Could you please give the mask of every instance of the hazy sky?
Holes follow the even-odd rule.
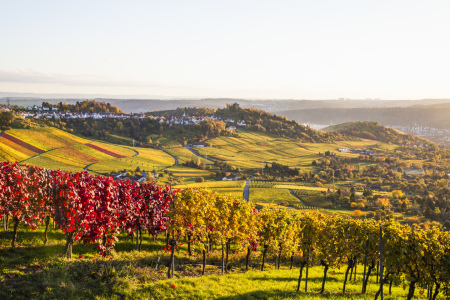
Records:
[[[302,1],[193,1],[79,1],[42,1],[0,0],[0,92],[62,93],[91,93],[188,97],[224,97],[305,99],[358,98],[408,99],[450,98],[450,1],[384,1],[380,0]]]

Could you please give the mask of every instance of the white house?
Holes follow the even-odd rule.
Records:
[[[239,120],[237,123],[238,126],[246,126],[246,124],[245,120]]]
[[[348,152],[348,149],[346,148],[339,148],[340,153],[341,152],[346,152],[344,153]]]
[[[204,142],[197,142],[193,144],[193,147],[208,147],[208,144]]]

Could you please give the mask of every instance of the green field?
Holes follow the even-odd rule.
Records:
[[[249,188],[249,200],[256,204],[265,205],[271,204],[272,205],[279,205],[283,201],[290,205],[301,205],[301,203],[296,197],[292,196],[288,189],[281,189],[259,188]]]

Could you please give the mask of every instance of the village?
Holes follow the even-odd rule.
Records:
[[[43,119],[41,118],[50,119],[103,119],[107,118],[123,120],[124,119],[136,119],[153,118],[159,121],[160,124],[169,124],[169,126],[178,125],[195,125],[207,120],[218,120],[222,121],[228,125],[226,129],[228,131],[236,130],[239,127],[243,127],[247,126],[245,120],[238,120],[237,122],[233,119],[213,115],[211,116],[186,116],[185,112],[182,116],[163,116],[140,113],[133,114],[121,113],[99,112],[100,113],[92,112],[60,112],[57,107],[43,107],[34,105],[26,107],[26,110],[18,114],[24,118]]]

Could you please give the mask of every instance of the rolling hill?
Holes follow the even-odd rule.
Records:
[[[14,129],[4,132],[0,137],[0,159],[6,161],[17,161],[21,163],[54,169],[59,169],[73,171],[82,171],[89,166],[94,172],[103,173],[109,173],[110,171],[124,169],[134,169],[139,166],[148,170],[155,166],[157,169],[167,167],[174,164],[174,160],[170,155],[159,150],[140,148],[133,149],[130,147],[122,146],[96,141],[88,140],[51,127],[37,127],[30,129]]]
[[[337,125],[330,126],[323,129],[322,130],[326,132],[335,132],[347,135],[366,139],[370,139],[388,143],[401,144],[405,143],[409,144],[422,143],[426,143],[431,144],[432,142],[414,135],[404,133],[395,129],[387,127],[381,125],[377,122],[361,121],[355,122],[349,122]]]

